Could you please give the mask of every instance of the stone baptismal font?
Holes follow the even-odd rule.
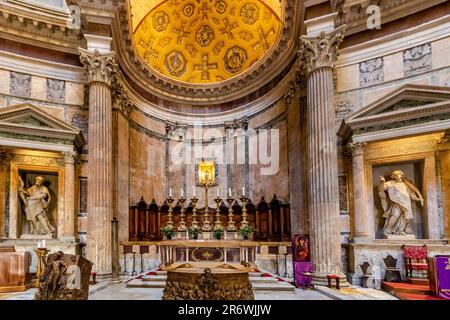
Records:
[[[249,275],[247,271],[242,269],[238,269],[226,264],[212,268],[198,268],[186,263],[185,265],[167,271],[168,276],[163,296],[163,300],[254,300],[254,296],[251,284],[249,280]]]

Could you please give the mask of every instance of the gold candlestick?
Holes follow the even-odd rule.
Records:
[[[36,274],[37,278],[35,283],[35,287],[39,287],[40,282],[40,278],[42,275],[45,269],[46,263],[46,257],[49,250],[45,248],[36,248],[38,249],[34,250],[36,253],[38,258],[37,263],[37,269]]]
[[[202,230],[205,231],[211,231],[211,227],[209,219],[208,200],[208,191],[209,187],[208,184],[206,184],[204,185],[205,189],[205,209],[203,225]]]
[[[179,199],[180,207],[181,205],[180,214],[180,221],[178,226],[177,231],[186,231],[187,227],[186,228],[185,215],[185,209],[184,204],[186,200],[184,197],[182,197]]]
[[[215,218],[216,218],[215,222],[214,229],[222,229],[222,225],[220,219],[220,205],[222,201],[220,197],[218,197],[213,200],[216,202],[216,211]]]
[[[198,200],[199,199],[194,196],[195,197],[191,199],[192,205],[193,203],[192,219],[191,228],[193,229],[197,229],[199,227],[196,219],[197,215],[197,209],[196,207]]]
[[[173,220],[172,222],[173,215],[173,211],[172,204],[174,201],[174,200],[170,195],[168,199],[167,200],[167,201],[169,204],[168,219],[166,226],[166,228],[171,229],[173,229]]]
[[[248,198],[243,195],[240,199],[243,204],[242,211],[242,219],[240,228],[242,228],[248,226],[247,215],[247,211],[246,206],[248,199]]]
[[[233,208],[234,199],[232,198],[227,198],[226,201],[228,202],[229,206],[228,212],[229,212],[228,216],[229,222],[228,220],[227,230],[230,231],[236,231],[236,228],[233,217],[233,211],[232,206]]]

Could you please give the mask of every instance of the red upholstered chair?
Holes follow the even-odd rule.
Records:
[[[426,245],[421,246],[409,246],[403,245],[402,247],[404,255],[405,265],[406,277],[413,278],[413,271],[422,271],[426,274],[426,278],[428,278],[428,254]]]

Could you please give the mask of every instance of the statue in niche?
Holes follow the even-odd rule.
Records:
[[[397,170],[392,172],[390,181],[386,182],[383,176],[380,177],[380,183],[378,187],[378,193],[380,197],[382,207],[384,212],[383,216],[386,220],[383,229],[384,236],[393,235],[409,235],[413,233],[411,222],[414,218],[412,210],[412,201],[420,202],[422,207],[424,204],[424,200],[420,191],[410,181],[406,179],[405,175],[401,170]]]
[[[24,204],[24,208],[26,217],[30,224],[30,234],[37,235],[46,235],[54,233],[55,229],[51,224],[48,218],[47,209],[51,200],[51,196],[48,188],[43,185],[45,178],[39,176],[35,178],[35,184],[31,187],[27,189],[24,188],[24,182],[19,175],[19,182],[18,193]]]

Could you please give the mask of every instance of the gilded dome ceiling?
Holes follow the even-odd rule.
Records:
[[[243,73],[265,57],[270,50],[277,42],[282,29],[280,0],[169,0],[165,1],[131,0],[132,25],[133,31],[134,45],[138,55],[143,59],[150,68],[167,77],[179,81],[196,84],[218,83]]]

